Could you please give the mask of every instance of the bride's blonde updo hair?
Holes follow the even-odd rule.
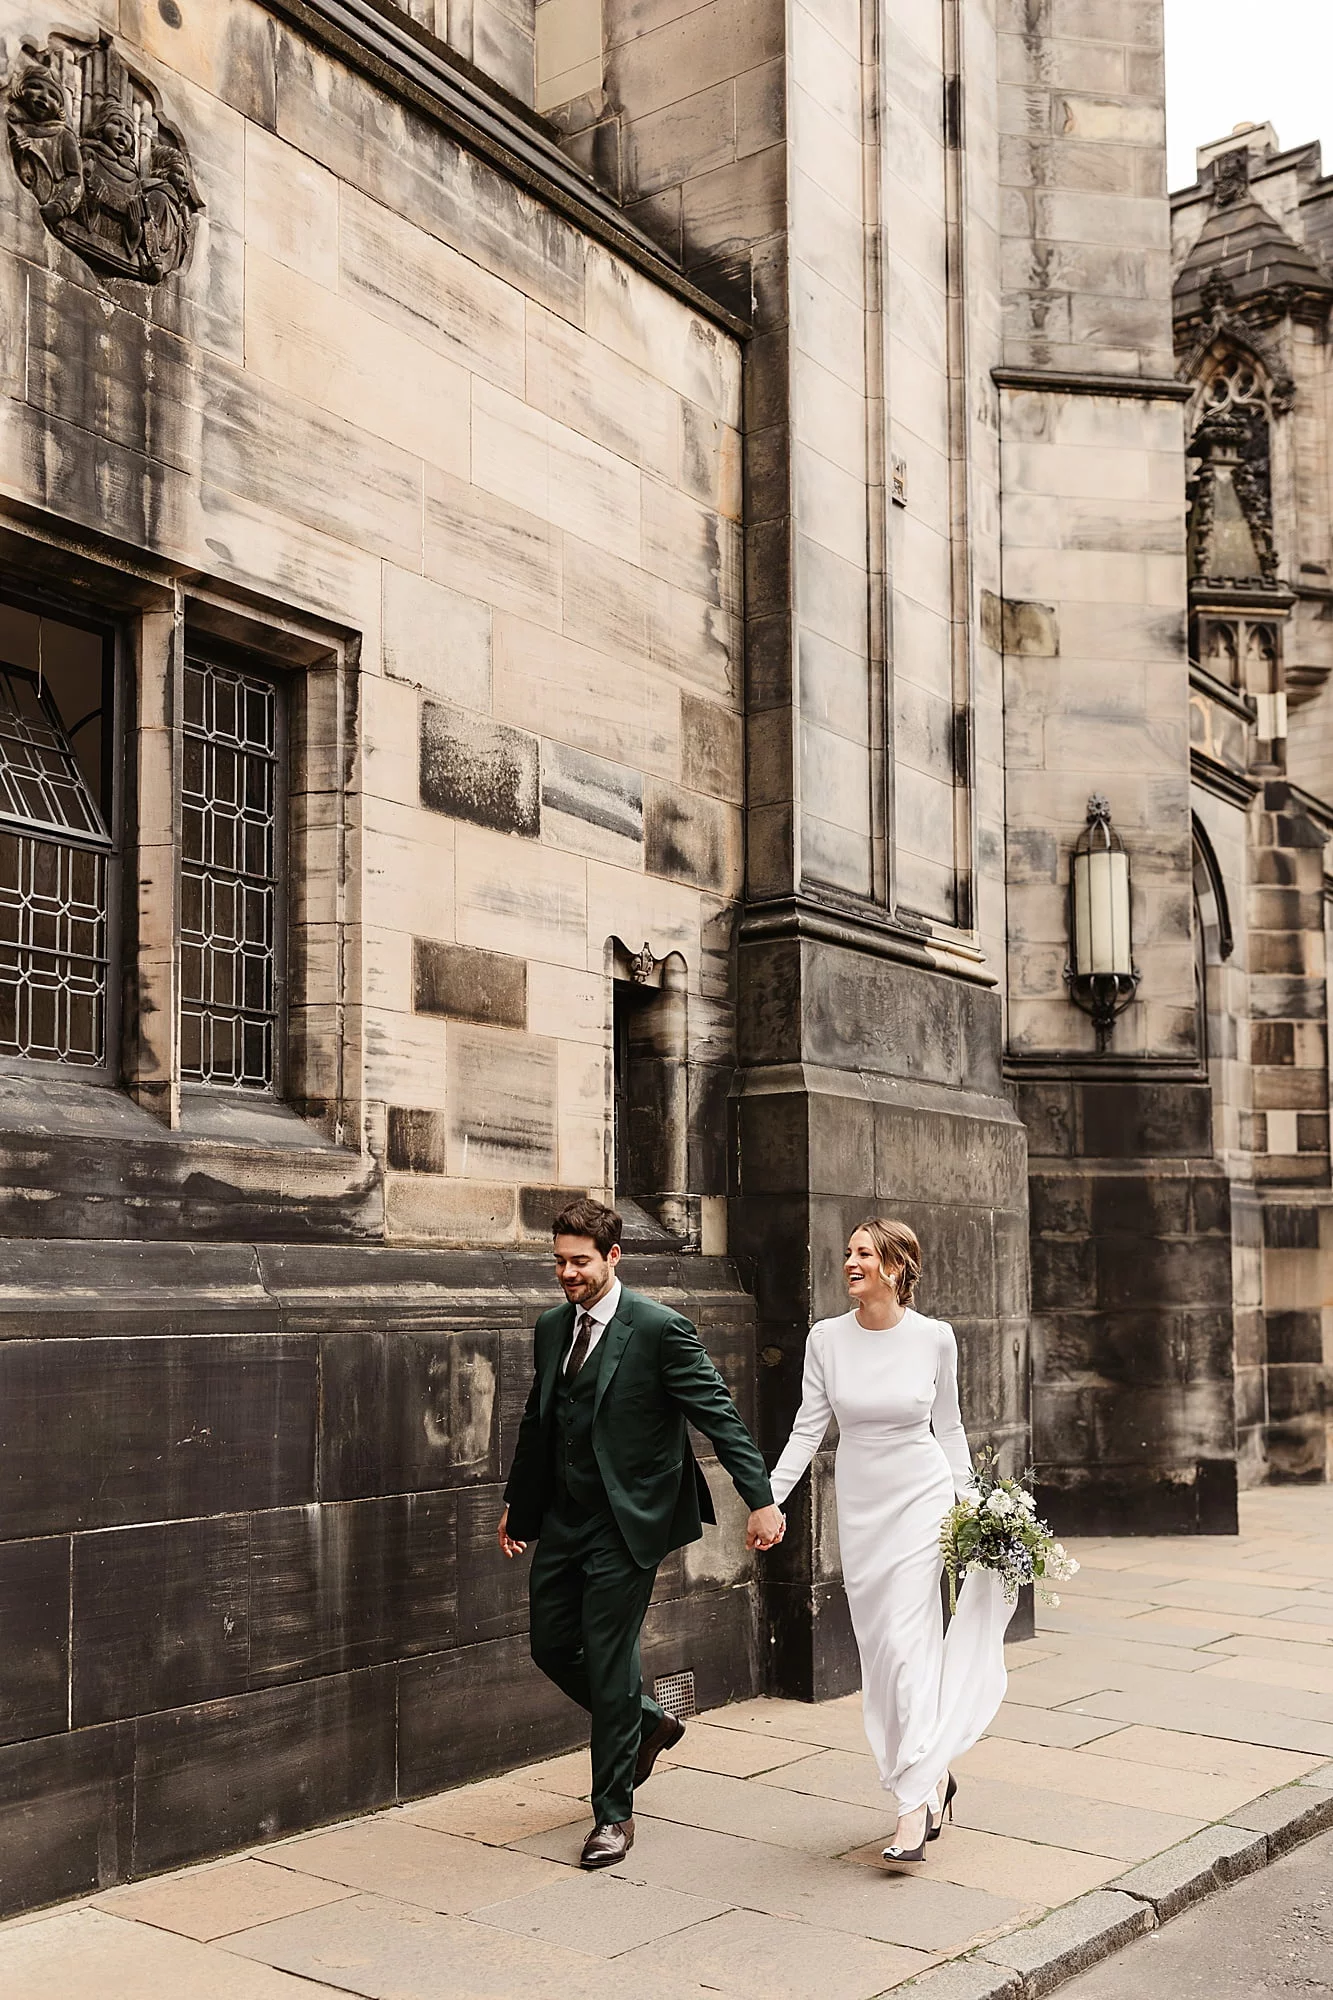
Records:
[[[903,1306],[911,1304],[922,1272],[922,1254],[918,1237],[911,1227],[903,1221],[889,1218],[869,1218],[858,1224],[853,1234],[863,1232],[869,1236],[877,1254],[884,1277],[896,1276],[898,1297]]]

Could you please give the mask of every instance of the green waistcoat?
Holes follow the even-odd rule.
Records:
[[[557,1497],[567,1496],[579,1512],[590,1514],[608,1512],[609,1501],[593,1444],[592,1431],[601,1366],[608,1346],[604,1332],[572,1382],[562,1364],[554,1389],[551,1435],[553,1486]]]

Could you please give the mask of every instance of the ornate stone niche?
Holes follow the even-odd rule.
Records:
[[[1255,728],[1249,762],[1264,769],[1284,768],[1288,710],[1281,635],[1295,597],[1282,580],[1273,527],[1271,437],[1272,418],[1283,402],[1282,392],[1253,351],[1225,339],[1219,331],[1196,359],[1198,378],[1188,448],[1188,551],[1191,658],[1214,677],[1246,693],[1254,702]]]
[[[16,176],[36,202],[48,230],[100,274],[154,285],[188,264],[201,202],[183,138],[162,118],[154,89],[124,62],[106,35],[94,42],[54,33],[44,46],[25,38],[19,59],[4,86],[9,155]]]
[[[1195,398],[1189,455],[1190,577],[1272,587],[1278,584],[1279,558],[1274,544],[1271,484],[1271,419],[1269,386],[1255,363],[1243,352],[1221,350],[1213,352]]]

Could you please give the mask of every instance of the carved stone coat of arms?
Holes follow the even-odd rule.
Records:
[[[28,39],[5,86],[8,147],[15,174],[37,204],[46,228],[94,269],[107,275],[154,285],[186,264],[192,247],[197,215],[202,208],[183,138],[162,119],[152,87],[128,68],[106,36],[94,43],[53,35],[44,47]]]

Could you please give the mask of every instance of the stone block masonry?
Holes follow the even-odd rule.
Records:
[[[578,1713],[546,1688],[526,1654],[526,1571],[504,1564],[493,1544],[503,1478],[531,1375],[530,1322],[552,1295],[543,1261],[476,1253],[358,1248],[65,1246],[32,1243],[13,1256],[0,1342],[6,1449],[0,1456],[0,1611],[7,1639],[0,1669],[0,1781],[9,1804],[0,1833],[0,1907],[6,1913],[380,1806],[570,1745],[580,1733]],[[648,1674],[693,1670],[701,1703],[748,1696],[756,1673],[753,1566],[732,1518],[703,1563],[674,1558],[663,1567],[644,1657]],[[634,1259],[633,1280],[695,1317],[744,1412],[754,1414],[753,1308],[724,1262]],[[419,1113],[395,1118],[390,1143],[430,1172],[432,1133]],[[70,1311],[67,1287],[84,1279],[98,1288],[92,1308]]]
[[[520,1187],[605,1186],[610,1154],[608,951],[678,953],[690,996],[677,1059],[702,1070],[684,1100],[704,1101],[707,1076],[731,1050],[730,1002],[707,963],[740,887],[739,352],[734,336],[483,165],[417,110],[385,137],[377,85],[253,3],[230,10],[217,39],[139,23],[165,79],[191,113],[209,218],[160,332],[127,295],[100,350],[89,274],[68,257],[58,301],[40,217],[12,173],[5,182],[3,268],[27,287],[43,362],[5,420],[86,438],[127,472],[82,497],[29,482],[27,498],[201,573],[277,597],[292,615],[357,634],[359,675],[345,812],[356,887],[320,935],[330,965],[342,963],[342,1126],[376,1163],[383,1226],[392,1237],[467,1242],[521,1234]],[[412,1177],[439,1149],[405,1137],[405,1111],[448,1118],[447,1173],[419,1186]],[[141,440],[151,528],[124,453]],[[721,1203],[726,1184],[715,1176],[690,1194]],[[8,50],[23,24],[0,13]],[[269,78],[260,120],[252,78]]]
[[[1020,1101],[1032,1148],[1033,1452],[1042,1507],[1066,1529],[1106,1534],[1130,1516],[1162,1533],[1233,1533],[1236,1504],[1234,1354],[1230,1182],[1213,1156],[1209,1096],[1203,1085],[1025,1081]]]

